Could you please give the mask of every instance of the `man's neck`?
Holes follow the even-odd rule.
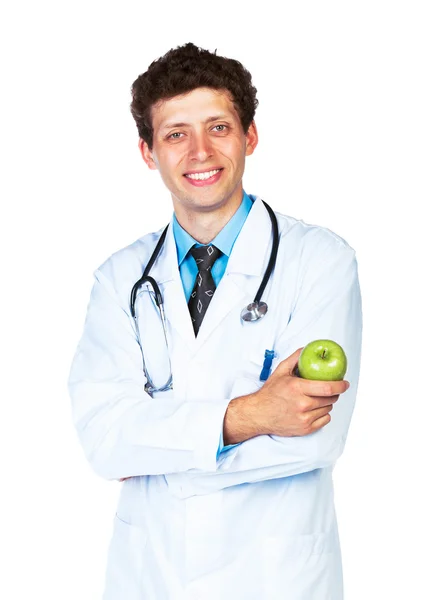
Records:
[[[199,210],[187,210],[174,203],[174,211],[178,222],[184,230],[188,232],[196,241],[202,244],[207,244],[211,242],[225,226],[236,212],[241,204],[242,200],[242,190],[240,196],[234,201],[228,202],[219,208],[211,211]]]

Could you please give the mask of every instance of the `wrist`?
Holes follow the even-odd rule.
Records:
[[[240,443],[263,433],[256,417],[258,415],[257,400],[256,393],[251,394],[235,398],[229,403],[225,414],[223,426],[223,434],[224,446]]]

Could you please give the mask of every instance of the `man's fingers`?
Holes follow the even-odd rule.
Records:
[[[304,395],[316,397],[325,396],[333,396],[344,393],[350,386],[349,382],[344,380],[342,381],[317,381],[305,380],[301,379],[301,390]]]
[[[292,354],[281,362],[277,367],[274,372],[276,372],[278,376],[289,375],[293,375],[296,366],[301,352],[304,348],[299,348]]]
[[[313,413],[318,410],[329,406],[332,408],[333,404],[336,403],[339,398],[339,395],[334,395],[334,396],[312,397],[312,402],[314,402],[314,408],[309,408],[309,412]]]
[[[321,408],[318,408],[311,411],[309,411],[309,417],[312,421],[313,422],[322,417],[328,413],[332,410],[333,407],[332,403]]]
[[[312,431],[313,432],[314,432],[320,429],[328,424],[331,420],[331,414],[327,413],[313,422],[311,427]]]

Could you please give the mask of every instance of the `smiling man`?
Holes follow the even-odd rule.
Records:
[[[151,118],[154,125],[152,150],[144,139],[140,139],[139,146],[145,161],[151,169],[158,169],[164,182],[171,194],[177,219],[180,225],[202,244],[208,244],[228,222],[240,206],[243,197],[242,180],[245,164],[245,157],[253,153],[258,141],[256,126],[253,121],[245,133],[228,91],[205,88],[198,88],[189,93],[156,103],[151,109]]]
[[[326,229],[275,212],[256,195],[246,193],[242,182],[246,159],[257,148],[258,136],[254,117],[258,102],[249,72],[238,62],[189,44],[170,50],[133,82],[131,110],[138,130],[141,156],[150,169],[158,171],[171,196],[174,210],[169,226],[146,235],[111,256],[97,268],[84,328],[71,368],[69,384],[75,426],[87,458],[99,477],[123,482],[109,552],[104,599],[109,600],[270,600],[341,600],[343,596],[341,557],[334,503],[332,469],[343,451],[354,407],[359,374],[362,326],[361,301],[355,252],[341,237]],[[332,339],[341,345],[349,358],[346,381],[309,381],[294,375],[302,347],[316,339]]]

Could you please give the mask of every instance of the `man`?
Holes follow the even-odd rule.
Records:
[[[190,44],[170,50],[133,83],[131,108],[139,133],[139,152],[150,169],[158,170],[171,195],[174,215],[148,274],[155,279],[164,302],[166,332],[147,291],[151,283],[136,291],[132,310],[132,289],[144,272],[163,231],[145,236],[111,256],[97,269],[83,333],[72,365],[69,382],[75,425],[88,460],[96,472],[106,479],[123,481],[109,552],[105,600],[226,600],[231,599],[342,600],[341,557],[333,497],[332,468],[343,450],[355,402],[359,372],[361,339],[361,302],[355,252],[343,239],[326,229],[276,213],[279,235],[275,235],[263,200],[244,192],[242,182],[246,156],[252,155],[259,141],[254,117],[257,101],[250,75],[239,62],[218,56]],[[343,347],[348,357],[347,381],[306,381],[295,374],[301,348],[314,339],[332,339]],[[278,248],[276,262],[261,299],[269,306],[264,318],[251,322],[239,317],[255,296],[268,265],[273,241]],[[267,349],[275,355],[264,380],[260,380]]]

